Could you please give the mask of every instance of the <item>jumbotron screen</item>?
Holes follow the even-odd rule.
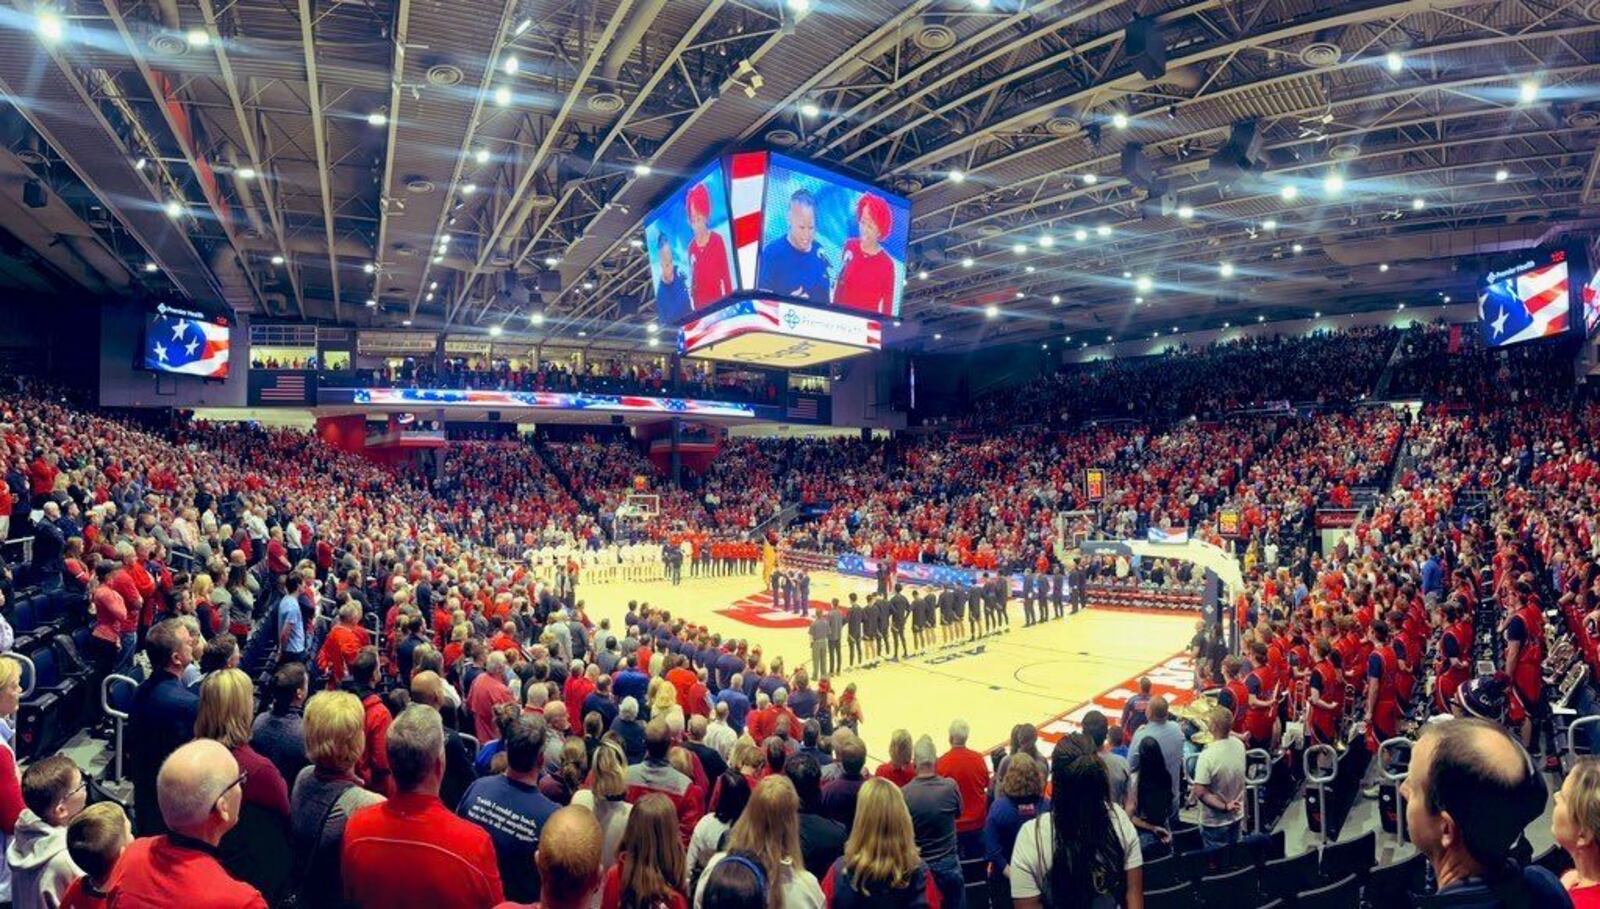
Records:
[[[645,222],[645,243],[649,259],[658,315],[663,322],[677,324],[731,296],[738,288],[728,201],[728,189],[721,162],[713,162],[649,214]]]
[[[227,319],[221,316],[209,317],[201,313],[160,304],[147,318],[140,361],[142,368],[153,371],[215,379],[227,379],[230,370],[229,351],[231,332]]]
[[[1567,333],[1572,323],[1572,275],[1568,252],[1563,249],[1531,252],[1510,265],[1487,273],[1479,283],[1479,314],[1483,340],[1486,347],[1496,347],[1561,336]]]

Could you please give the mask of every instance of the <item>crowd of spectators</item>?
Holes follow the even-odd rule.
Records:
[[[378,367],[356,370],[357,383],[369,387],[432,388],[623,395],[674,396],[764,404],[781,404],[785,390],[769,372],[717,372],[710,364],[687,360],[680,365],[676,390],[664,356],[639,359],[590,355],[581,365],[551,359],[534,363],[501,358],[442,357],[438,359],[409,357]]]

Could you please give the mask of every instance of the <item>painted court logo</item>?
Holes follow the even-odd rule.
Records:
[[[1196,697],[1193,691],[1194,673],[1192,657],[1186,654],[1178,654],[1084,703],[1039,725],[1038,730],[1038,747],[1042,755],[1048,756],[1057,741],[1067,735],[1081,730],[1082,717],[1091,710],[1101,710],[1113,723],[1118,721],[1127,702],[1137,694],[1138,678],[1148,676],[1152,682],[1152,694],[1164,696],[1173,707],[1189,704]]]
[[[717,614],[757,628],[803,629],[810,625],[810,618],[802,616],[774,607],[771,592],[761,592],[744,597],[735,602],[731,608],[716,610]],[[813,599],[810,606],[814,610],[826,608],[823,602]]]

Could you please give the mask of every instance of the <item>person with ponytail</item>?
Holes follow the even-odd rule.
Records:
[[[1011,859],[1010,883],[1015,909],[1143,909],[1142,853],[1136,828],[1122,807],[1110,802],[1109,780],[1092,740],[1080,732],[1059,740],[1051,757],[1051,811],[1025,823],[1019,830]]]

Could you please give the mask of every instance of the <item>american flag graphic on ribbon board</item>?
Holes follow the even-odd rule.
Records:
[[[164,308],[150,317],[146,325],[143,359],[144,368],[151,370],[207,378],[225,379],[229,373],[229,351],[230,329],[227,324],[174,314]]]
[[[1569,329],[1570,288],[1568,263],[1563,256],[1555,261],[1507,274],[1500,272],[1491,274],[1492,281],[1486,285],[1480,296],[1480,316],[1485,346],[1495,347],[1562,335]]]

